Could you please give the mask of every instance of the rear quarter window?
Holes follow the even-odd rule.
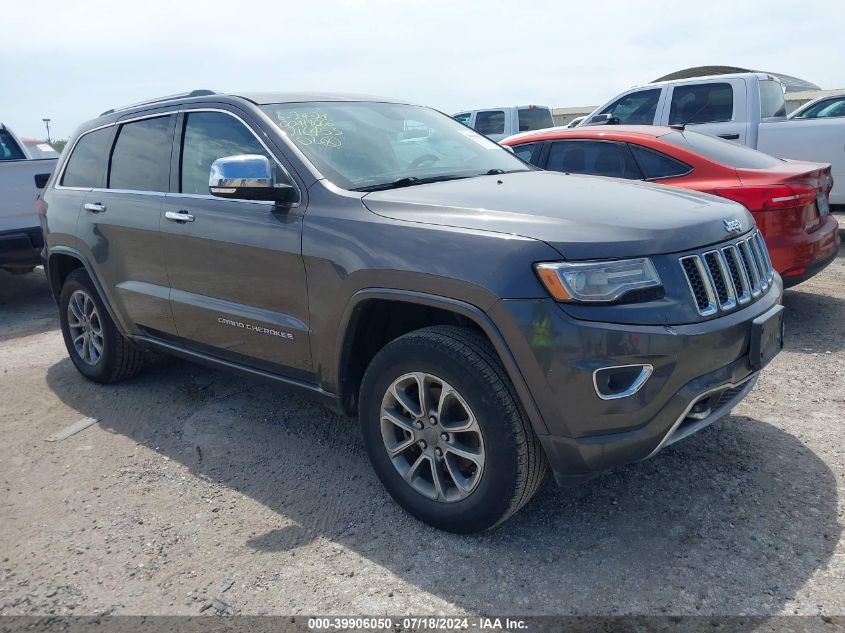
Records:
[[[690,131],[672,132],[661,137],[664,141],[691,151],[720,164],[735,168],[748,169],[767,169],[783,164],[781,160],[745,146],[709,135]]]
[[[112,127],[102,129],[87,133],[80,137],[73,149],[62,177],[61,185],[69,187],[93,188],[102,186],[114,131]]]
[[[653,180],[677,177],[685,175],[691,172],[692,168],[688,165],[665,154],[639,145],[631,144],[630,147],[641,170],[644,178],[648,180]]]
[[[532,163],[532,157],[536,148],[540,145],[536,141],[531,143],[525,143],[518,145],[512,146],[515,155],[527,163]]]

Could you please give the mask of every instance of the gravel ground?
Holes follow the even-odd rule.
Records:
[[[845,614],[845,547],[842,540],[845,451],[842,422],[845,399],[845,251],[823,274],[784,295],[788,311],[786,347],[732,416],[644,462],[617,470],[575,489],[556,489],[550,476],[531,504],[500,528],[478,536],[455,536],[435,531],[405,515],[384,493],[366,460],[356,422],[281,389],[176,360],[162,359],[129,383],[105,387],[86,382],[68,361],[43,273],[13,278],[0,271],[0,403],[2,504],[0,510],[0,614],[190,614],[224,612],[240,614],[454,614],[465,613],[572,614]],[[46,437],[88,416],[100,422],[61,442],[48,443]]]

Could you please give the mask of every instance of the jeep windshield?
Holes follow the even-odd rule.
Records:
[[[376,102],[307,102],[263,105],[262,109],[325,177],[338,186],[347,190],[366,191],[411,186],[432,182],[533,169],[500,146],[442,113],[421,106]]]

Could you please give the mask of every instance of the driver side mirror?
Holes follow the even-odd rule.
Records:
[[[279,179],[278,167],[265,156],[249,154],[222,157],[214,161],[211,166],[209,180],[209,191],[212,196],[231,199],[262,200],[274,201],[278,203],[293,203],[297,196],[297,188],[284,176]]]

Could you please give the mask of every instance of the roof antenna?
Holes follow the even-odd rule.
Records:
[[[677,130],[681,131],[685,131],[685,126],[688,124],[704,110],[710,105],[709,101],[703,105],[691,116],[680,124],[671,124],[667,127]]]

